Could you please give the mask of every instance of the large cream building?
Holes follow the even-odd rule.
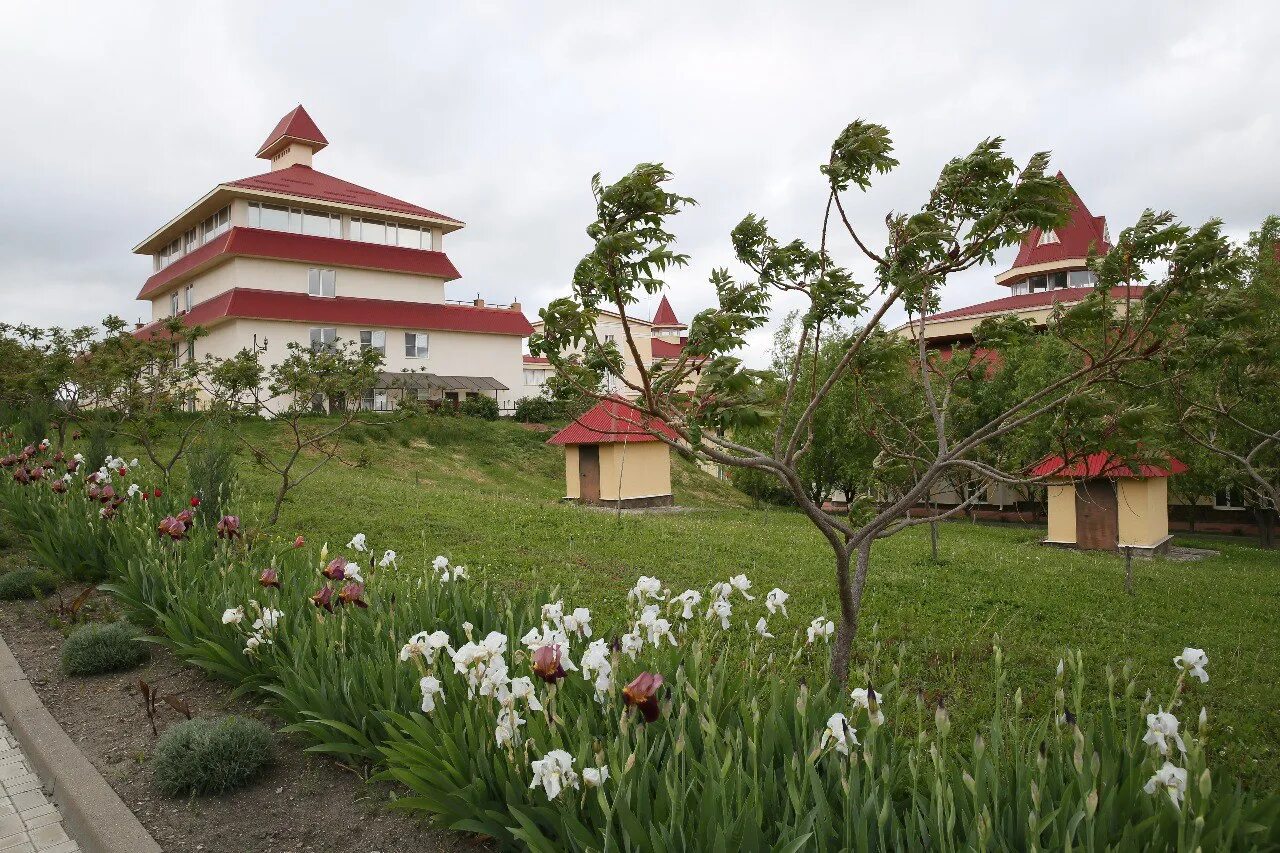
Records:
[[[523,394],[522,344],[532,330],[519,305],[491,306],[480,300],[460,302],[446,300],[446,284],[461,276],[444,251],[445,237],[465,226],[459,220],[314,170],[312,160],[329,142],[300,105],[281,119],[256,154],[271,163],[270,172],[218,185],[134,247],[134,253],[152,256],[153,271],[136,298],[151,303],[151,321],[136,333],[149,334],[174,315],[209,332],[177,357],[230,356],[250,346],[258,349],[269,364],[284,358],[289,342],[319,347],[347,340],[378,349],[386,357],[382,380],[357,403],[372,409],[392,408],[403,394],[425,400],[460,400],[479,394],[495,397],[505,409]]]
[[[688,327],[680,322],[667,298],[663,296],[651,320],[644,320],[633,317],[627,317],[633,339],[646,367],[651,367],[679,358],[687,341],[684,332]],[[600,309],[594,329],[601,342],[615,342],[624,360],[624,371],[621,378],[634,385],[640,385],[640,374],[634,354],[627,345],[621,317],[616,313]],[[546,358],[524,355],[523,360],[525,395],[537,397],[553,370]],[[604,381],[605,391],[633,399],[638,394],[616,376],[605,376]],[[696,385],[698,374],[697,367],[682,387],[690,389]],[[541,320],[533,322],[533,330],[542,333],[544,324]]]

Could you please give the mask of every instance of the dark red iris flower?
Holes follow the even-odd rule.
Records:
[[[162,495],[162,489],[156,488],[153,493],[154,498],[160,498]]]
[[[334,608],[332,603],[333,593],[332,589],[326,585],[314,594],[310,599],[315,606],[325,609],[327,611],[332,612]]]
[[[194,496],[191,497],[189,502],[191,507],[194,508],[200,506],[201,502],[199,497]]]
[[[101,479],[101,475],[98,471],[94,471],[85,477],[85,481],[88,483],[95,484]],[[74,471],[69,472],[74,474]]]
[[[43,479],[45,473],[43,467],[36,467],[30,470],[30,479],[34,481],[38,481]]]
[[[17,456],[13,454],[8,454],[0,458],[0,467],[9,468],[15,466],[19,461]]]
[[[98,500],[103,503],[109,502],[115,498],[117,493],[111,485],[103,486],[98,495]]]
[[[194,518],[194,513],[189,509],[184,509],[176,515],[176,519],[185,525],[190,526]]]
[[[240,536],[240,521],[237,516],[225,515],[218,522],[216,526],[217,536],[220,538],[232,539]]]
[[[553,683],[565,677],[565,672],[562,665],[561,654],[561,648],[558,644],[542,646],[533,652],[532,661],[533,670],[536,675],[548,683]]]
[[[356,582],[349,582],[344,584],[338,595],[340,603],[348,605],[353,605],[363,608],[367,608],[368,604],[363,597],[365,588],[363,584]]]
[[[66,463],[66,471],[73,474],[77,471],[81,463],[77,460],[72,459]]]
[[[57,479],[52,482],[50,487],[53,492],[61,494],[66,492],[68,488],[67,483],[61,479]]]
[[[268,567],[261,572],[258,582],[265,588],[273,588],[280,589],[281,585],[278,571],[272,567]]]
[[[74,440],[80,440],[83,434],[79,431],[73,431],[71,438]]]
[[[659,716],[659,705],[656,693],[665,681],[662,675],[647,672],[643,672],[622,689],[627,706],[636,706],[642,714],[646,722],[654,722]]]
[[[31,479],[30,471],[24,466],[19,466],[13,475],[14,480],[24,485],[28,484]]]
[[[174,516],[166,516],[159,524],[157,529],[160,536],[167,536],[176,541],[180,540],[184,538],[187,530],[186,524]]]
[[[345,577],[345,568],[349,561],[344,557],[340,555],[329,562],[322,572],[325,577],[331,580],[343,580]]]
[[[59,450],[53,454],[52,459],[55,462],[62,462],[64,459],[64,455],[63,451]]]
[[[293,545],[296,548],[300,548],[304,547],[305,543],[304,537],[302,535],[298,535],[295,539]]]

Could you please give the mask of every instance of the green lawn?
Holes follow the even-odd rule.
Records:
[[[1136,560],[1136,597],[1124,595],[1122,559],[1040,547],[1043,530],[955,522],[942,527],[941,563],[930,561],[926,528],[915,528],[875,546],[857,655],[864,660],[876,635],[891,655],[904,654],[906,683],[945,703],[962,725],[988,714],[990,644],[998,633],[1015,686],[1021,686],[1028,703],[1041,707],[1052,699],[1054,667],[1066,648],[1080,648],[1095,672],[1132,660],[1142,685],[1166,696],[1174,673],[1171,658],[1186,645],[1205,647],[1210,657],[1211,683],[1195,687],[1183,724],[1205,703],[1223,751],[1219,765],[1254,783],[1274,788],[1280,761],[1280,554],[1221,540],[1197,543],[1222,553],[1198,563]],[[639,574],[657,575],[676,592],[745,571],[760,595],[778,585],[792,594],[790,624],[800,631],[815,614],[837,614],[829,551],[807,520],[789,510],[753,508],[740,494],[680,461],[676,473],[676,499],[688,512],[621,516],[559,503],[564,487],[561,451],[544,445],[547,436],[509,423],[426,417],[409,424],[360,426],[342,457],[302,486],[288,503],[277,530],[343,546],[354,532],[366,532],[374,549],[392,548],[400,554],[402,570],[418,570],[439,552],[501,581],[512,591],[560,583],[569,606],[590,606],[602,626],[616,624],[628,589]],[[266,518],[269,481],[245,465],[243,484],[250,500],[264,503],[245,519]]]

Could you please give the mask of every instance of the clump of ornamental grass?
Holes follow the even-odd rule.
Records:
[[[0,575],[0,600],[14,600],[34,598],[52,593],[57,588],[58,578],[48,570],[25,567],[12,570]]]
[[[127,670],[141,663],[147,656],[146,648],[139,642],[137,630],[127,622],[93,623],[82,625],[73,630],[64,642],[61,653],[61,668],[63,673],[70,676],[86,676]]]
[[[255,777],[271,762],[273,754],[272,732],[261,722],[245,717],[230,716],[214,719],[199,718],[180,722],[167,729],[159,739],[152,759],[155,785],[164,795],[177,796],[192,794],[222,794],[243,786]]]

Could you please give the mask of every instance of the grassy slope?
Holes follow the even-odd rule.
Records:
[[[1205,704],[1219,729],[1222,765],[1272,787],[1280,762],[1280,556],[1235,543],[1204,543],[1222,554],[1202,562],[1136,561],[1136,598],[1123,595],[1123,562],[1115,557],[1051,550],[1036,545],[1042,530],[957,523],[943,526],[940,565],[929,561],[926,533],[918,527],[875,546],[858,654],[868,655],[874,626],[887,648],[904,647],[908,685],[942,697],[961,723],[988,714],[988,670],[992,637],[999,633],[1012,678],[1033,706],[1052,701],[1054,666],[1066,647],[1081,648],[1093,671],[1132,659],[1142,685],[1166,696],[1173,674],[1171,659],[1184,645],[1203,646],[1211,656],[1211,684],[1194,689],[1185,723]],[[801,630],[814,615],[837,613],[827,545],[803,517],[787,510],[754,510],[739,494],[680,461],[676,473],[677,502],[693,510],[679,514],[616,515],[563,504],[562,453],[544,445],[545,436],[509,423],[487,424],[466,419],[425,418],[412,425],[361,427],[343,464],[331,464],[302,487],[288,503],[278,529],[291,537],[297,531],[340,547],[356,531],[366,532],[374,549],[393,548],[401,555],[402,570],[416,570],[437,553],[501,579],[512,590],[553,583],[563,585],[568,606],[590,605],[602,625],[616,624],[627,590],[639,574],[656,575],[676,591],[746,571],[760,595],[775,585],[793,593],[790,627]],[[251,499],[266,500],[268,482],[246,469],[244,482]]]

